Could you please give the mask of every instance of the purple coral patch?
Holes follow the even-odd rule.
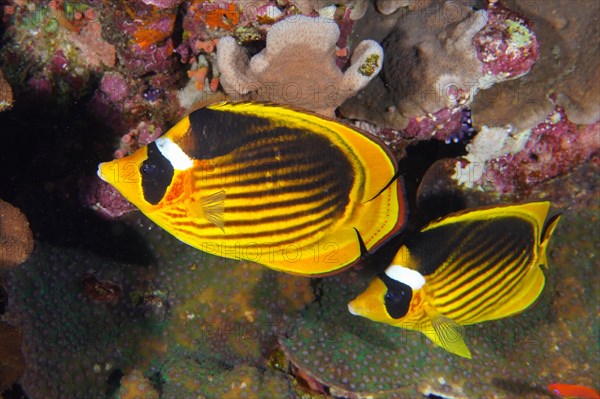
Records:
[[[433,114],[420,117],[412,117],[403,132],[405,136],[419,140],[427,140],[433,137],[439,140],[443,140],[447,143],[453,142],[457,142],[471,136],[474,131],[471,125],[471,113],[469,109],[455,108],[445,108]]]
[[[109,98],[111,102],[118,102],[122,100],[127,96],[128,90],[127,84],[124,77],[119,73],[106,73],[103,77],[100,83],[100,90]]]
[[[148,5],[152,5],[160,8],[167,9],[176,7],[183,1],[181,0],[142,0],[143,3]]]
[[[83,206],[92,208],[105,217],[109,219],[113,219],[135,210],[136,208],[118,192],[115,188],[96,177],[91,178],[87,178],[79,180],[79,194],[80,202]]]
[[[159,99],[159,97],[163,94],[163,90],[158,88],[149,87],[143,94],[144,99],[145,99],[150,102],[153,102]]]

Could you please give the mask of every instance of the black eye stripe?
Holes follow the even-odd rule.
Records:
[[[408,312],[412,296],[412,290],[410,286],[395,280],[391,278],[384,273],[378,274],[378,276],[386,286],[387,290],[383,298],[387,312],[392,318],[397,319],[404,317]]]
[[[164,196],[168,187],[171,183],[174,173],[174,169],[169,160],[164,157],[157,147],[156,143],[152,142],[147,147],[148,158],[141,163],[139,171],[141,178],[143,194],[146,201],[154,205],[158,204]]]

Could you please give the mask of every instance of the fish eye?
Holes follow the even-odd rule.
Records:
[[[149,178],[153,178],[157,176],[159,172],[159,168],[156,164],[148,162],[144,162],[141,167],[140,170],[141,174]]]
[[[395,306],[399,305],[400,304],[404,301],[406,297],[406,293],[404,291],[396,290],[391,290],[386,293],[384,298],[385,298],[386,305]]]
[[[410,304],[412,299],[412,290],[409,286],[402,283],[396,282],[394,287],[389,287],[384,297],[384,304],[388,315],[394,319],[398,319],[406,316],[410,308]]]

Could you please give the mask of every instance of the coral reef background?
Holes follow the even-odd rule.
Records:
[[[132,1],[0,0],[0,260],[0,390],[3,398],[327,398],[550,398],[546,385],[561,382],[598,387],[600,286],[598,278],[600,195],[600,62],[599,3],[593,0],[509,1],[459,0],[349,0],[332,3],[324,0],[138,0]],[[302,107],[352,123],[382,138],[396,152],[405,178],[413,228],[455,210],[489,204],[548,198],[563,216],[550,245],[546,289],[535,307],[514,318],[467,327],[467,338],[474,360],[457,359],[413,333],[354,317],[345,310],[348,300],[363,290],[373,274],[385,267],[399,240],[373,256],[363,269],[315,280],[276,273],[254,263],[222,259],[194,250],[162,231],[94,175],[99,162],[123,156],[157,138],[190,109],[225,99],[270,101]]]

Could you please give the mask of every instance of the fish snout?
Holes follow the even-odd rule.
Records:
[[[368,298],[365,298],[361,295],[348,303],[348,309],[351,314],[358,316],[369,317],[369,315],[376,305],[375,303],[369,303],[373,301]]]
[[[107,180],[105,176],[102,171],[105,166],[108,163],[100,163],[98,166],[97,173],[98,177],[104,181],[106,182]]]
[[[360,315],[357,310],[354,309],[353,301],[348,304],[348,308],[349,312],[353,315]]]

